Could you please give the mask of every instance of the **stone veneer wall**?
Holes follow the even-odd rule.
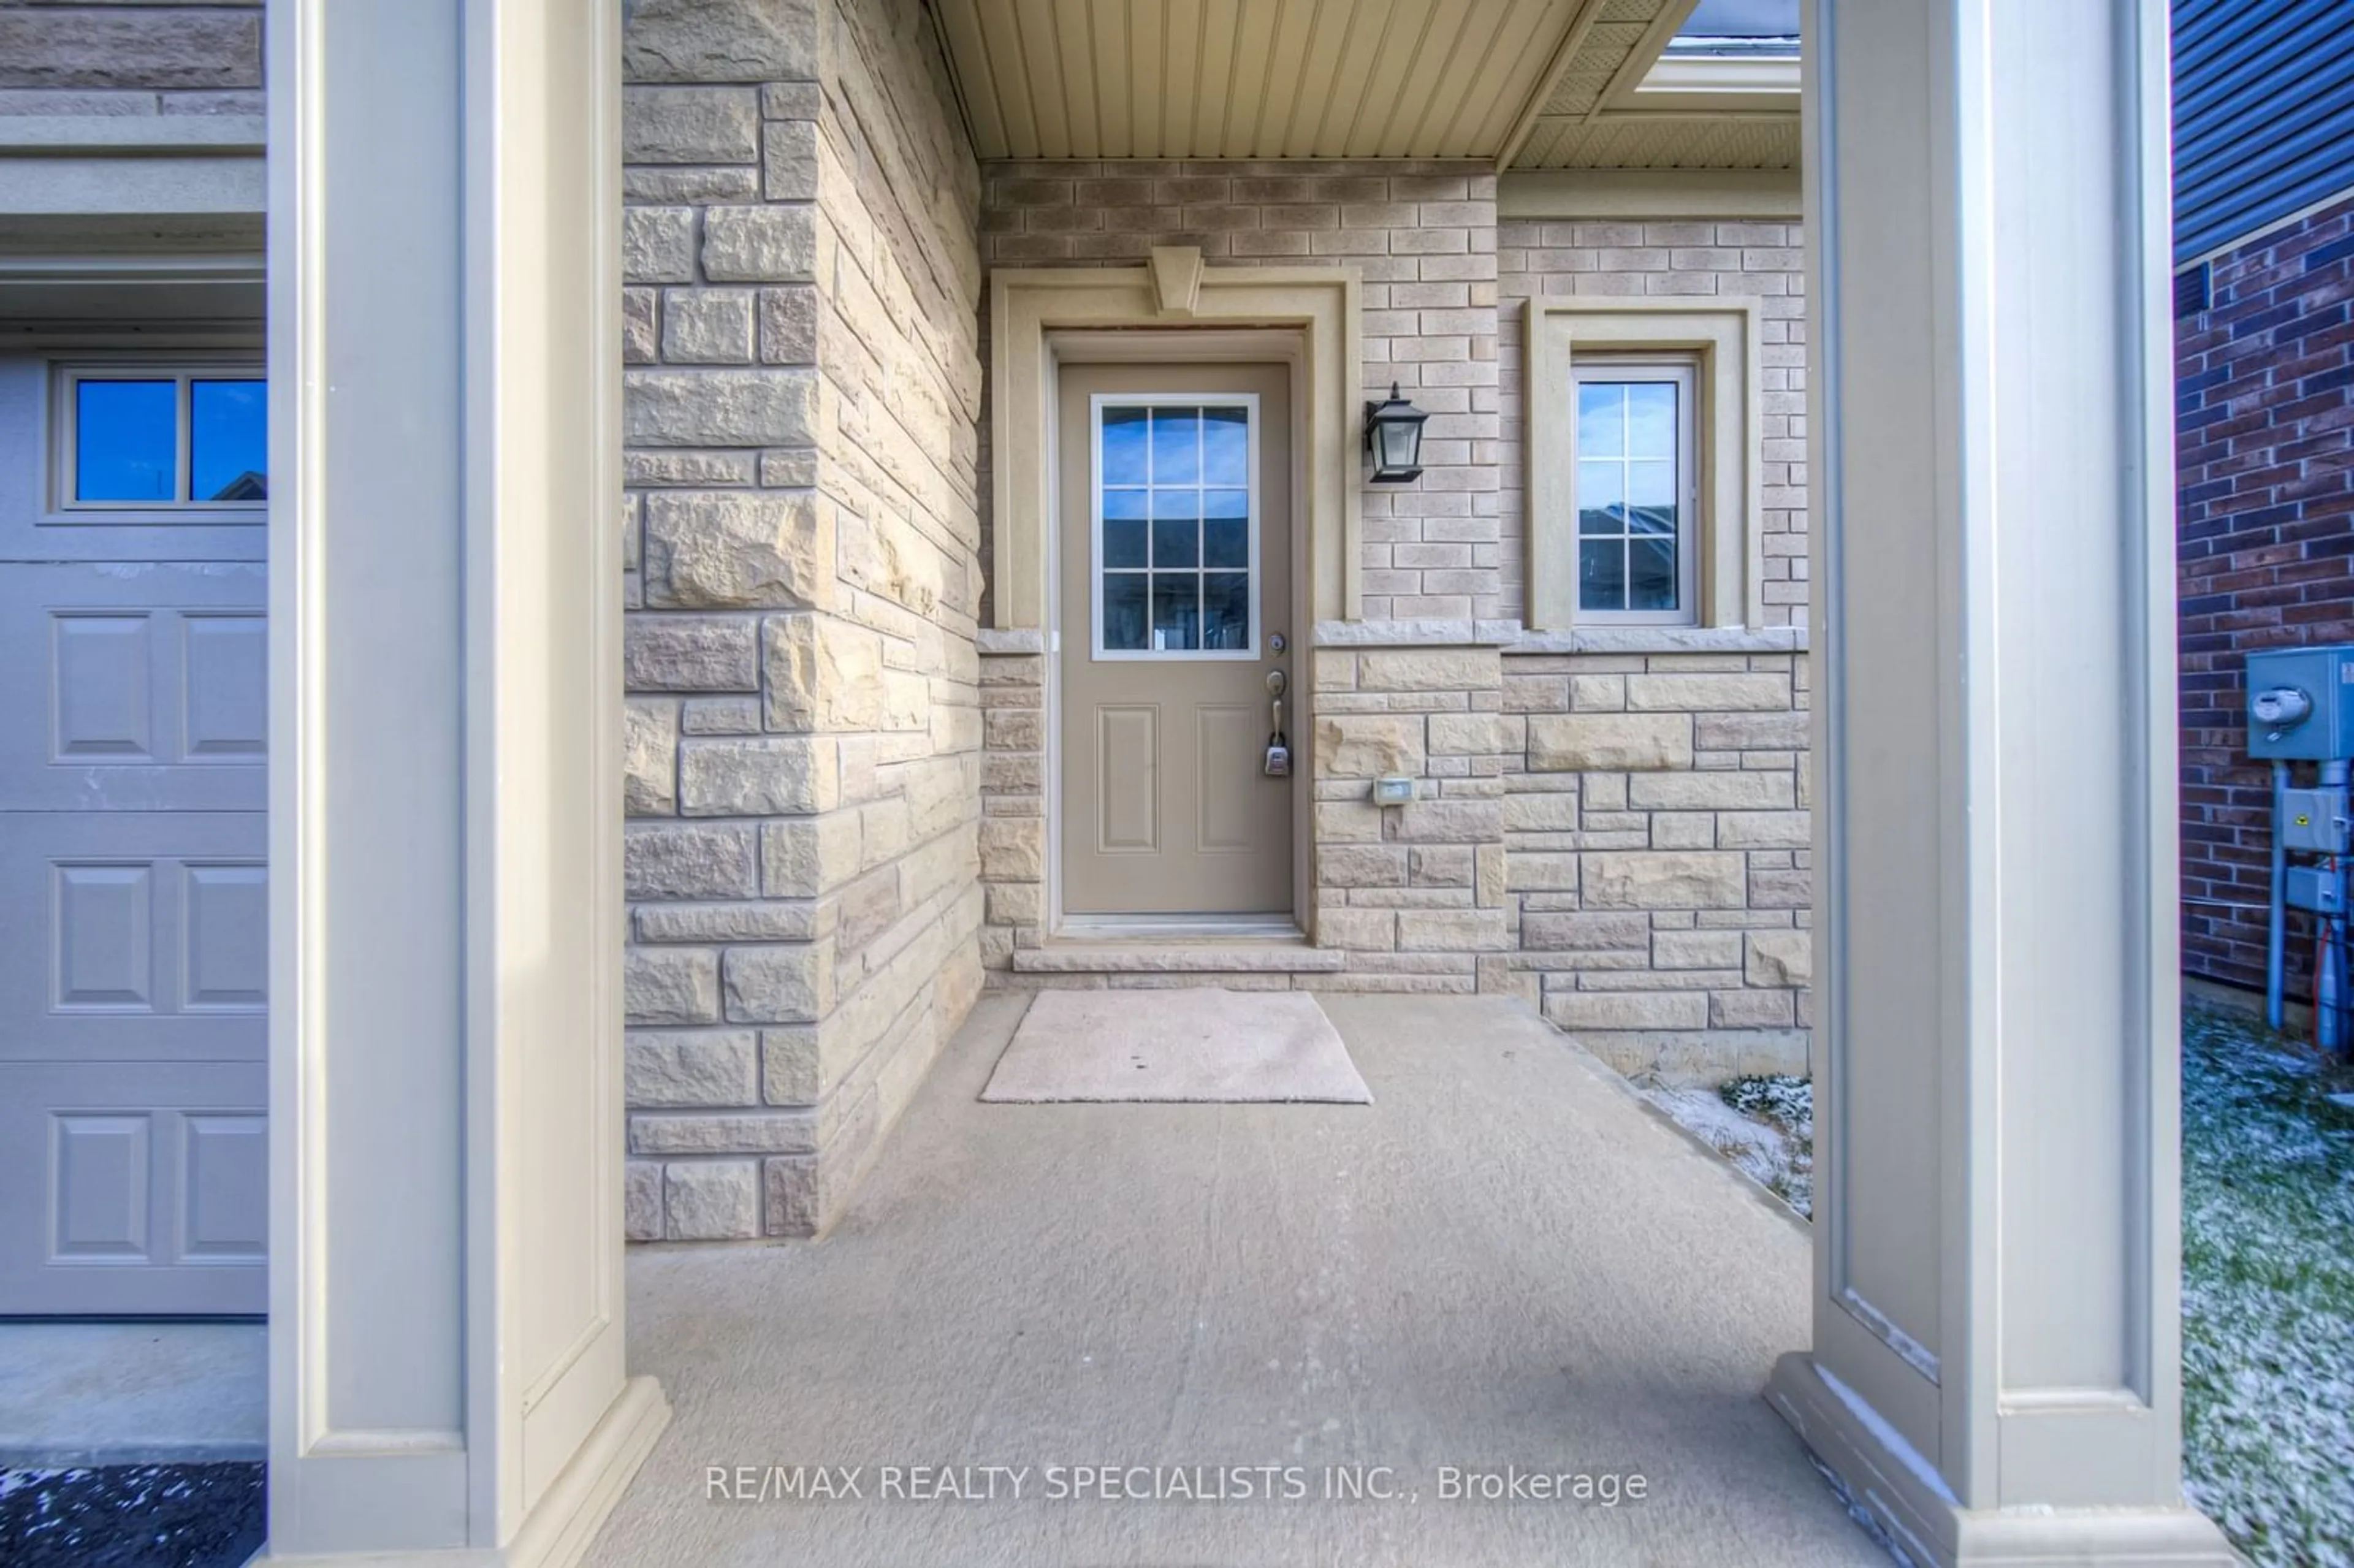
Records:
[[[1309,656],[1314,692],[1318,945],[1347,951],[1341,971],[1223,975],[1217,983],[1377,991],[1514,991],[1617,1066],[1681,1078],[1805,1068],[1809,980],[1802,276],[1796,223],[1503,224],[1473,208],[1493,183],[1419,165],[1389,175],[1388,201],[1374,207],[1372,165],[992,165],[982,219],[993,263],[1046,265],[1140,258],[1151,244],[1201,244],[1211,264],[1331,259],[1366,269],[1367,385],[1395,370],[1446,440],[1441,487],[1367,493],[1364,624],[1328,629]],[[1520,627],[1525,465],[1519,299],[1532,293],[1749,295],[1762,301],[1766,628],[1528,635]],[[989,914],[981,942],[992,985],[1160,985],[1171,976],[1014,974],[1012,951],[1043,941],[1044,661],[1026,637],[986,633],[983,860]],[[1417,777],[1418,800],[1389,810],[1370,803],[1369,780],[1384,771]],[[1465,274],[1458,280],[1424,271],[1433,256]]]
[[[980,987],[976,831],[981,760],[974,630],[981,583],[975,497],[979,178],[929,25],[919,7],[870,0],[637,0],[626,32],[625,323],[629,593],[626,639],[629,1233],[636,1240],[810,1234],[828,1224]]]
[[[180,4],[49,4],[43,0],[0,0],[0,116],[32,115],[98,116],[220,113],[263,114],[261,0],[196,0]]]
[[[1506,781],[1507,879],[1517,921],[1515,950],[1498,966],[1556,1023],[1624,1070],[1713,1078],[1736,1071],[1804,1071],[1810,1012],[1808,681],[1798,631],[1732,638],[1628,632],[1585,640],[1606,651],[1575,652],[1543,638],[1507,652],[1504,707],[1525,719],[1525,742]],[[1522,300],[1538,295],[1744,297],[1757,301],[1761,336],[1762,594],[1767,628],[1804,627],[1807,601],[1803,235],[1796,215],[1786,221],[1508,221],[1500,227],[1503,605],[1511,615],[1523,609],[1526,454]]]
[[[1516,939],[1493,988],[1519,990],[1558,1025],[1621,1070],[1712,1080],[1746,1072],[1806,1072],[1810,979],[1808,662],[1799,652],[1516,652],[1504,660],[1509,755],[1503,807],[1507,889]]]

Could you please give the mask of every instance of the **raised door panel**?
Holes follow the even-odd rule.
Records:
[[[265,1257],[268,1212],[266,1118],[262,1115],[214,1112],[182,1113],[177,1227],[182,1257],[260,1264]]]
[[[263,575],[260,567],[120,567],[0,564],[0,657],[27,683],[46,721],[0,726],[0,810],[260,810],[265,803],[267,695]]]
[[[1262,781],[1266,736],[1263,715],[1256,705],[1205,704],[1196,709],[1196,843],[1201,853],[1251,854],[1280,853],[1288,845],[1267,842],[1267,813],[1258,809],[1257,797],[1266,787]]]
[[[1098,853],[1106,854],[1150,854],[1161,847],[1159,710],[1151,705],[1103,705],[1097,709],[1098,802],[1096,812]]]
[[[0,1188],[13,1195],[0,1209],[0,1314],[259,1314],[266,1310],[267,1176],[263,1071],[259,1064],[140,1064],[134,1075],[122,1064],[0,1061]]]
[[[260,813],[0,813],[0,906],[27,913],[23,939],[0,947],[0,1191],[22,1196],[0,1208],[0,1313],[244,1313],[262,1310],[266,1229],[266,875]]]
[[[263,1060],[266,1018],[267,920],[264,819],[258,813],[0,813],[0,906],[24,915],[20,939],[0,945],[0,1060],[121,1061]]]
[[[58,1113],[50,1116],[48,1131],[49,1255],[53,1260],[152,1262],[149,1217],[154,1118],[151,1113]]]

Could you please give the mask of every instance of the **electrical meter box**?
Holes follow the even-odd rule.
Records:
[[[2322,647],[2286,649],[2251,653],[2246,661],[2249,756],[2260,759],[2319,760],[2354,758],[2354,643]]]

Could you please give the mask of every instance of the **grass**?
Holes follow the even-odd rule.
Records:
[[[2182,1349],[2185,1490],[2258,1568],[2305,1568],[2354,1564],[2354,1109],[2328,1098],[2354,1087],[2354,1075],[2323,1069],[2299,1047],[2236,1012],[2186,1009],[2182,1054]],[[1714,1091],[1647,1086],[1651,1100],[1802,1213],[1812,1210],[1812,1086],[1797,1077],[1741,1077]]]
[[[2186,1491],[2261,1568],[2354,1563],[2354,1114],[2326,1098],[2346,1086],[2251,1020],[2215,1010],[2186,1012],[2183,1050],[2183,1351]]]

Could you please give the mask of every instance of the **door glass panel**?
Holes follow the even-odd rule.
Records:
[[[1147,632],[1147,576],[1142,572],[1105,574],[1103,580],[1102,641],[1108,650],[1142,650],[1150,646]]]
[[[1213,408],[1203,409],[1204,428],[1203,482],[1209,485],[1244,486],[1248,484],[1248,410],[1241,408]]]
[[[1144,567],[1148,563],[1148,529],[1144,517],[1149,493],[1142,490],[1105,490],[1103,496],[1103,566],[1107,568]]]
[[[1204,493],[1203,561],[1204,567],[1240,569],[1248,567],[1248,494],[1242,491],[1210,491]]]
[[[1151,457],[1153,481],[1159,484],[1197,484],[1200,481],[1201,417],[1196,409],[1159,408],[1152,410],[1152,436]]]
[[[190,383],[191,465],[190,500],[217,502],[260,501],[266,498],[266,387],[261,380],[198,380]]]
[[[1193,567],[1199,565],[1199,523],[1191,516],[1168,517],[1156,518],[1153,526],[1152,564],[1156,568]]]
[[[1149,482],[1148,456],[1146,442],[1148,411],[1142,408],[1106,408],[1102,422],[1103,485],[1143,485]]]
[[[1251,654],[1254,650],[1254,573],[1251,409],[1246,406],[1172,404],[1155,399],[1130,406],[1098,405],[1096,546],[1101,650],[1107,652]]]
[[[85,502],[171,502],[175,499],[177,430],[177,384],[170,380],[82,380],[76,385],[75,437],[75,499]]]
[[[1157,652],[1198,650],[1200,621],[1199,605],[1201,575],[1193,572],[1158,573],[1153,574],[1152,647]]]
[[[1247,650],[1251,645],[1249,621],[1249,577],[1243,572],[1211,572],[1204,574],[1204,644],[1206,648]]]

